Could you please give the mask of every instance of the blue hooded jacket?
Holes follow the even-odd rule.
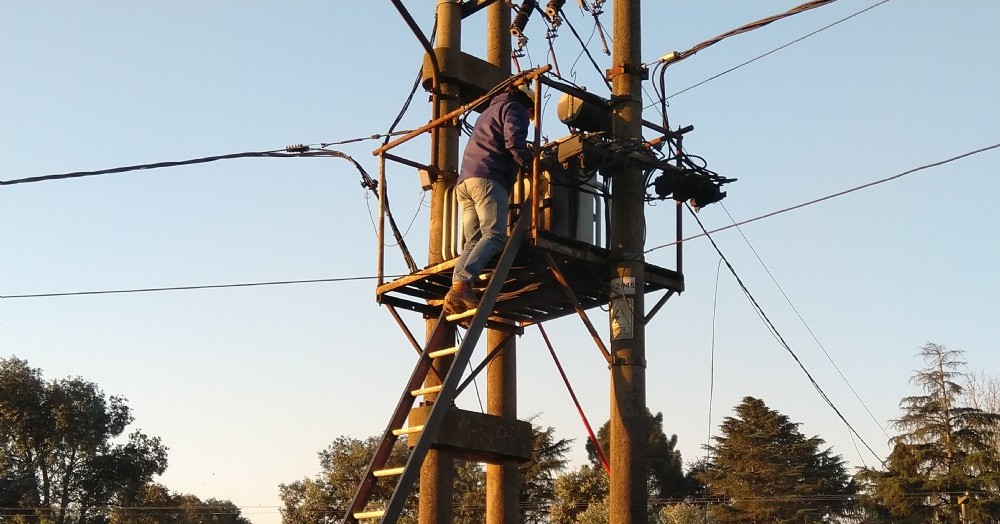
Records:
[[[527,137],[529,118],[528,108],[511,93],[503,93],[493,98],[490,104],[479,117],[464,152],[458,184],[469,178],[485,178],[494,180],[502,184],[509,193],[519,169],[531,170],[533,157],[527,146]]]

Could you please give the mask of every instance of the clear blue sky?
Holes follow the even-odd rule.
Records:
[[[0,3],[0,179],[15,178],[335,141],[383,132],[396,114],[419,66],[422,50],[389,2],[36,2],[8,0]],[[77,374],[130,401],[137,429],[164,438],[171,465],[160,481],[174,491],[234,500],[256,524],[279,523],[277,485],[317,473],[317,453],[339,435],[365,438],[382,430],[415,357],[395,323],[375,302],[373,280],[264,287],[0,300],[0,355],[24,358],[52,379]],[[894,1],[887,3],[669,100],[671,124],[696,126],[684,144],[723,176],[738,178],[722,206],[708,206],[699,216],[712,228],[759,215],[1000,142],[1000,3],[984,1]],[[786,302],[737,230],[718,233],[717,242],[803,362],[866,441],[884,456],[888,449],[883,431],[910,387],[918,347],[930,340],[965,352],[971,368],[1000,375],[1000,278],[998,149],[747,226],[742,231],[875,418],[869,415]],[[0,296],[361,276],[375,274],[374,201],[367,197],[351,164],[337,159],[252,159],[0,188]],[[648,402],[678,439],[685,461],[697,459],[710,431],[746,395],[757,396],[833,446],[853,465],[873,464],[789,356],[771,337],[730,275],[717,276],[718,256],[702,238],[685,247],[687,292],[671,300],[648,328]],[[648,61],[798,4],[790,1],[643,2],[643,56]],[[669,69],[667,92],[679,91],[872,5],[874,1],[843,0],[716,45]],[[535,329],[519,341],[520,413],[576,441],[572,459],[584,461],[582,426]],[[550,325],[551,336],[594,426],[608,417],[607,368],[576,317],[568,317]],[[414,171],[396,166],[388,173],[396,216],[404,226],[416,217],[407,237],[419,263],[426,261],[427,210]],[[565,25],[555,43],[559,67],[595,92],[607,93],[585,57],[575,62],[581,48]],[[647,208],[647,247],[672,240],[672,205]],[[537,17],[528,27],[530,64],[546,61],[544,30]],[[472,53],[483,50],[482,15],[465,22],[464,44]],[[339,147],[376,173],[371,141]],[[416,127],[430,117],[425,94],[419,94],[402,127]],[[432,1],[407,4],[422,27],[432,26]],[[568,1],[567,15],[586,39],[593,22]],[[400,152],[417,160],[426,160],[428,140],[417,140]],[[672,248],[649,253],[650,263],[672,267]],[[595,36],[589,46],[603,69],[611,66]],[[566,130],[550,123],[544,134],[556,139]],[[389,271],[404,270],[398,257],[390,256]],[[478,410],[474,391],[461,404]],[[591,311],[605,333],[607,315]],[[709,415],[714,339],[714,384]]]

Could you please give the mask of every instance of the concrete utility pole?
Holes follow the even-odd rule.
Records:
[[[453,452],[432,449],[428,453],[421,467],[418,524],[446,524],[452,521],[452,504],[455,473]],[[444,228],[445,206],[450,205],[447,196],[454,185],[454,180],[438,175],[432,189],[429,241],[429,265],[445,262],[445,255],[442,251]],[[459,165],[459,130],[453,126],[440,126],[433,130],[431,165],[444,171],[457,172]],[[457,52],[461,46],[461,12],[459,0],[437,0],[437,47],[442,48],[452,48]],[[457,87],[442,79],[439,88],[435,115],[447,114],[460,106]],[[429,339],[436,324],[437,319],[427,319],[425,336]],[[426,386],[440,385],[441,380],[432,372],[425,381]],[[454,340],[453,334],[447,339]]]
[[[644,186],[641,168],[633,164],[627,164],[612,175],[611,233],[612,270],[610,275],[611,293],[611,377],[610,460],[611,464],[609,520],[612,524],[645,524],[647,499],[647,461],[645,446],[648,436],[646,409],[644,305]],[[613,65],[609,72],[612,77],[612,133],[616,138],[637,143],[641,142],[642,98],[640,0],[615,0],[613,6]]]
[[[486,464],[486,524],[515,524],[521,521],[518,506],[519,497],[520,473],[516,460],[508,460],[500,464]],[[511,337],[496,358],[487,366],[487,413],[514,421],[517,416],[516,339]],[[486,61],[500,68],[501,73],[509,75],[511,71],[511,11],[505,1],[496,1],[487,8],[487,38]],[[487,351],[492,351],[507,339],[507,333],[499,330],[489,330],[487,334]]]

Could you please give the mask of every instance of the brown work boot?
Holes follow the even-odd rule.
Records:
[[[450,315],[463,313],[468,310],[478,308],[479,299],[469,284],[465,282],[458,281],[453,283],[451,288],[445,297],[444,302],[445,312]]]

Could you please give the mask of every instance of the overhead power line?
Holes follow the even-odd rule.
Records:
[[[85,177],[126,172],[189,165],[232,159],[249,158],[302,156],[300,154],[295,154],[282,150],[274,150],[270,151],[248,152],[219,155],[179,161],[172,161],[119,167],[107,169],[90,171],[79,171],[67,173],[47,175],[0,181],[0,185],[9,185]]]
[[[831,364],[854,395],[864,408],[871,418],[882,431],[886,438],[890,438],[885,429],[872,412],[867,404],[853,386],[829,353],[781,285],[750,242],[748,237],[743,232],[741,228],[737,227],[737,230],[773,283],[797,317]],[[735,222],[725,205],[720,203],[723,209],[732,222]]]
[[[9,185],[68,179],[145,170],[191,165],[226,160],[246,158],[288,158],[311,157],[336,157],[345,159],[353,163],[365,178],[367,183],[361,184],[366,187],[374,182],[361,165],[348,155],[338,151],[326,149],[312,150],[309,146],[298,145],[290,146],[283,150],[278,150],[227,154],[177,161],[171,161],[118,167],[114,168],[90,171],[79,171],[67,173],[46,175],[1,181],[0,185]]]
[[[668,53],[654,62],[667,65],[675,63],[690,57],[699,52],[728,38],[760,28],[779,20],[831,3],[837,0],[814,0],[795,7],[783,13],[770,16],[744,25],[697,44],[686,51]]]
[[[901,178],[917,172],[947,164],[971,156],[995,149],[1000,148],[1000,143],[971,151],[943,160],[920,166],[889,177],[884,178],[799,204],[788,207],[762,215],[698,234],[676,241],[653,247],[643,252],[645,254],[681,243],[750,223],[815,204],[861,190]]]
[[[946,164],[967,157],[995,149],[1000,148],[1000,144],[995,144],[940,161],[914,168],[892,176],[800,204],[762,215],[688,237],[678,241],[653,247],[645,251],[646,254],[664,248],[729,229],[784,213],[893,180],[919,171]],[[250,283],[193,286],[161,287],[112,290],[88,291],[12,295],[0,296],[0,299],[33,298],[68,296],[114,294],[205,289],[297,284],[375,279],[375,275],[338,278],[303,280],[254,282]],[[395,275],[390,278],[402,277],[406,275]]]
[[[370,178],[358,162],[345,153],[327,148],[333,145],[340,145],[369,140],[377,140],[410,132],[410,130],[400,131],[391,131],[387,133],[353,138],[334,142],[305,145],[299,144],[276,150],[234,153],[176,161],[171,161],[125,166],[99,170],[83,171],[37,176],[6,180],[0,180],[0,185],[10,185],[95,176],[153,169],[184,166],[226,160],[249,158],[288,158],[311,157],[338,157],[352,162],[355,166],[365,177]]]
[[[888,2],[890,0],[883,0],[881,1],[820,28],[757,56],[701,81],[689,86],[666,97],[667,100],[677,96],[750,64],[824,31]],[[643,108],[655,107],[655,103]]]
[[[118,294],[141,293],[171,291],[182,291],[212,289],[237,288],[283,285],[340,282],[368,280],[375,280],[378,276],[356,276],[350,277],[275,281],[223,284],[136,288],[108,290],[101,290],[66,292],[46,293],[11,295],[0,296],[0,299],[38,298]],[[389,278],[397,278],[405,275],[396,275]]]
[[[792,357],[821,397],[849,429],[876,458],[881,461],[880,457],[874,450],[854,428],[837,407],[813,377],[767,315],[757,300],[750,292],[737,272],[708,232],[695,212],[685,204],[689,211],[709,240],[717,253],[725,264],[756,311],[771,333],[779,343]]]
[[[563,18],[574,36],[580,44],[582,49],[582,53],[586,55],[610,91],[611,88],[611,82],[605,77],[605,73],[597,63],[583,39],[576,30],[568,18],[563,13]],[[595,25],[595,31],[597,29]]]

